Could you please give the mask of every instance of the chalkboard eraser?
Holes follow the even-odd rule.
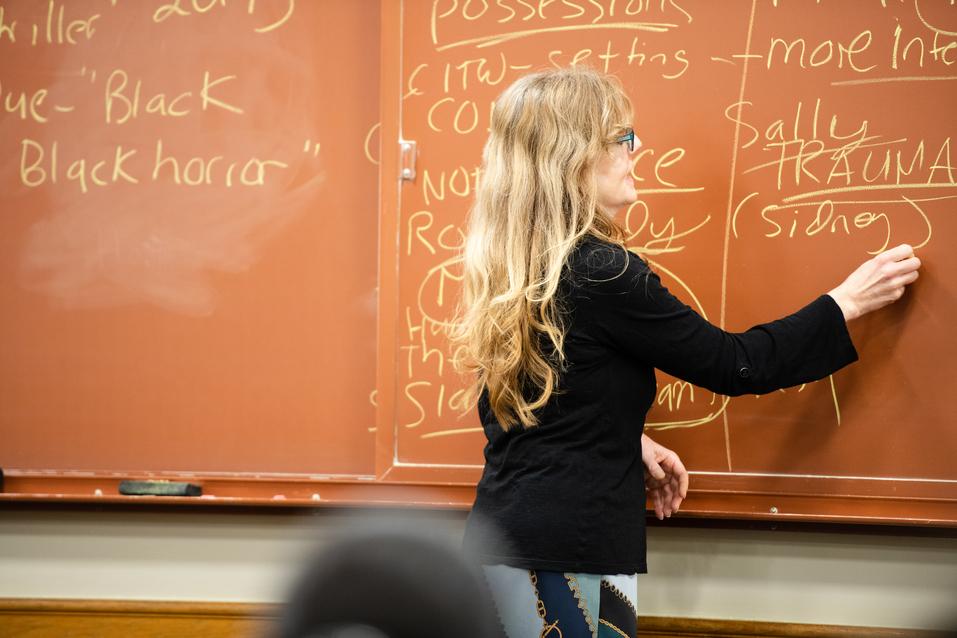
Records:
[[[181,496],[201,496],[202,492],[201,486],[191,483],[160,480],[123,480],[119,486],[119,493],[125,495]]]

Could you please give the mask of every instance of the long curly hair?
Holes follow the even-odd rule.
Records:
[[[610,152],[609,142],[632,122],[632,106],[617,78],[582,67],[544,71],[523,76],[506,89],[495,102],[479,185],[469,216],[465,246],[463,292],[450,333],[458,370],[474,374],[473,399],[487,389],[490,407],[503,430],[519,424],[527,428],[538,424],[535,411],[545,405],[557,388],[557,380],[564,363],[564,328],[556,292],[567,258],[586,233],[623,246],[623,230],[598,206],[595,167],[603,154]]]

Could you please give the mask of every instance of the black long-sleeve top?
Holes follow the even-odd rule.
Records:
[[[657,392],[654,368],[722,395],[760,394],[819,379],[858,359],[841,311],[831,296],[823,295],[795,313],[737,334],[720,330],[672,295],[643,260],[619,247],[587,236],[570,255],[558,292],[564,313],[566,369],[559,375],[558,390],[537,413],[540,425],[524,430],[519,424],[506,432],[498,424],[483,393],[478,406],[487,441],[484,470],[466,529],[465,545],[485,563],[510,565],[522,568],[606,574],[646,572],[645,495],[641,443],[644,420]],[[495,529],[495,536],[486,534],[487,525]]]

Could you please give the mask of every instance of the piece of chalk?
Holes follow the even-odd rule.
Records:
[[[119,493],[125,495],[183,496],[202,496],[202,486],[185,482],[180,482],[157,480],[123,480],[119,486]]]

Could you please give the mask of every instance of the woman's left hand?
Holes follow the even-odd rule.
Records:
[[[643,434],[641,443],[642,451],[642,459],[645,466],[645,480],[647,493],[652,499],[658,519],[662,520],[678,511],[680,505],[686,496],[689,482],[688,473],[679,457],[675,452],[656,443],[648,436]]]

